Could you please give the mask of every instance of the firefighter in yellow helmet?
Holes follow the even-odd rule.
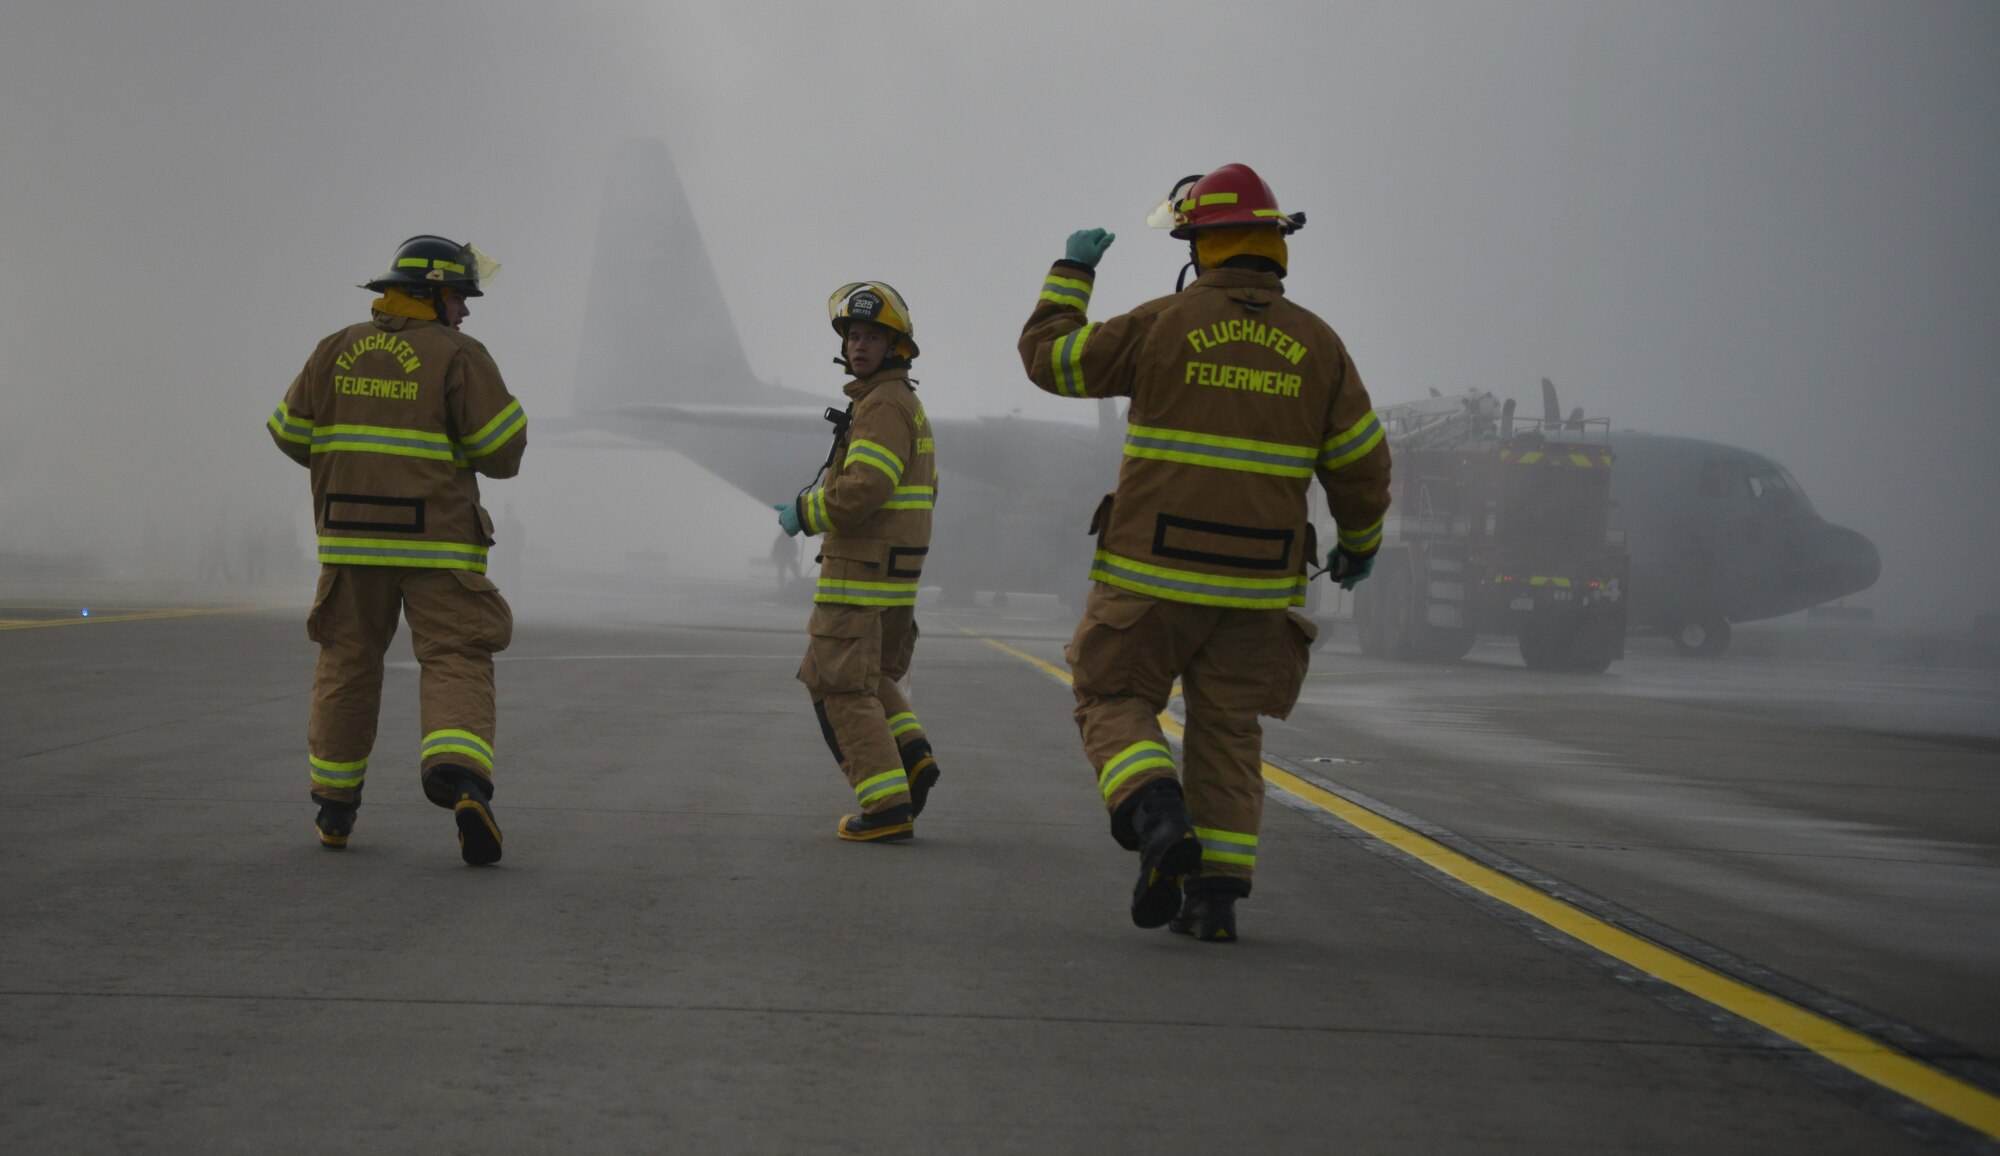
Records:
[[[834,444],[820,475],[790,503],[775,506],[786,534],[822,535],[819,577],[809,626],[810,642],[797,676],[809,691],[823,735],[855,794],[860,812],[843,816],[836,830],[841,839],[860,842],[908,840],[940,772],[924,731],[898,683],[908,671],[918,634],[914,608],[929,542],[937,482],[932,432],[908,371],[918,353],[908,308],[899,294],[884,282],[870,281],[842,285],[828,300],[829,317],[843,344],[839,362],[854,379],[843,387],[851,403],[835,422]]]
[[[1086,320],[1095,267],[1114,237],[1101,229],[1078,231],[1048,275],[1018,344],[1028,376],[1043,390],[1067,397],[1129,397],[1128,424],[1117,491],[1102,500],[1091,528],[1097,539],[1085,612],[1065,653],[1074,679],[1075,715],[1115,839],[1142,858],[1129,912],[1134,923],[1227,943],[1237,937],[1234,901],[1250,893],[1258,851],[1262,799],[1260,715],[1287,716],[1305,677],[1314,625],[1288,608],[1301,605],[1316,550],[1306,499],[1314,477],[1322,484],[1339,532],[1327,565],[1345,589],[1365,577],[1379,546],[1388,503],[1389,454],[1368,396],[1340,338],[1319,317],[1284,296],[1288,237],[1304,217],[1281,212],[1267,185],[1245,165],[1230,165],[1180,183],[1149,221],[1192,243],[1193,283],[1101,323]],[[1178,677],[1188,713],[1180,776],[1157,720]]]
[[[433,234],[405,240],[386,273],[363,286],[376,292],[370,319],[341,329],[320,342],[266,424],[279,450],[308,469],[322,571],[306,627],[319,647],[308,734],[312,799],[320,804],[315,828],[324,847],[344,849],[354,827],[376,734],[385,651],[405,616],[420,666],[420,779],[426,797],[453,812],[463,860],[476,866],[500,860],[503,840],[490,805],[495,758],[493,654],[509,645],[512,611],[485,573],[493,536],[491,519],[480,504],[477,474],[504,479],[517,474],[526,443],[526,417],[484,346],[458,328],[498,266],[478,250]]]

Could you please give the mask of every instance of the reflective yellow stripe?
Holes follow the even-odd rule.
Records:
[[[1053,378],[1059,394],[1072,397],[1086,396],[1081,360],[1085,344],[1096,327],[1095,323],[1089,323],[1055,341],[1052,347],[1051,362]]]
[[[486,570],[487,548],[479,545],[411,540],[363,539],[323,536],[318,537],[318,560],[325,564],[379,565],[439,569],[461,569],[482,573]]]
[[[863,439],[858,439],[851,443],[843,463],[843,468],[858,461],[873,467],[890,478],[893,485],[899,483],[906,465],[899,456],[883,445]]]
[[[1257,835],[1196,826],[1194,832],[1203,846],[1202,857],[1204,862],[1219,862],[1254,868],[1258,841]]]
[[[1285,477],[1307,478],[1312,476],[1317,453],[1312,447],[1212,435],[1164,428],[1128,426],[1124,449],[1125,456]]]
[[[396,263],[398,268],[428,268],[430,264],[429,259],[417,258],[399,258]]]
[[[894,736],[899,738],[908,733],[921,729],[919,722],[913,712],[902,712],[888,717],[887,721]]]
[[[448,753],[464,754],[470,757],[491,774],[493,767],[493,752],[491,746],[477,735],[461,729],[446,729],[428,733],[423,739],[420,759],[427,760],[434,755]]]
[[[1338,531],[1337,538],[1340,545],[1345,549],[1356,552],[1365,552],[1378,547],[1382,539],[1385,520],[1379,518],[1376,523],[1362,529],[1351,531],[1343,528]]]
[[[919,586],[916,581],[898,582],[873,582],[833,578],[822,573],[818,580],[814,602],[853,605],[876,606],[915,606]]]
[[[1046,279],[1038,299],[1083,311],[1087,309],[1092,287],[1089,282],[1052,274]]]
[[[1146,740],[1131,745],[1108,759],[1099,773],[1100,792],[1108,804],[1119,788],[1134,775],[1142,771],[1163,769],[1171,775],[1174,765],[1170,753],[1164,745],[1156,741]]]
[[[906,772],[900,768],[872,776],[856,785],[854,789],[860,803],[865,806],[873,801],[898,793],[908,793],[908,784]]]
[[[935,491],[932,486],[898,486],[881,508],[886,509],[933,509],[935,504]]]
[[[1327,440],[1321,447],[1318,464],[1322,468],[1334,471],[1361,458],[1382,442],[1385,435],[1376,414],[1372,411],[1355,425]]]
[[[311,445],[313,428],[308,424],[293,421],[290,417],[288,407],[281,402],[267,422],[267,427],[284,440],[300,444]]]
[[[1130,559],[1101,550],[1095,553],[1091,579],[1127,590],[1170,601],[1248,609],[1277,609],[1304,604],[1306,579],[1302,573],[1282,578],[1242,578],[1174,569]]]
[[[311,777],[313,782],[330,787],[343,788],[359,786],[364,779],[368,761],[365,757],[359,760],[346,762],[336,762],[309,755],[309,761],[312,768]]]
[[[482,457],[492,453],[521,433],[526,428],[526,416],[518,400],[512,402],[464,443],[464,452],[467,457]]]

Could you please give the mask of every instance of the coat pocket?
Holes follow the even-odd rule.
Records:
[[[309,611],[306,626],[309,640],[316,643],[324,642],[320,630],[324,610],[330,599],[341,575],[341,567],[328,565],[322,567],[313,602]]]
[[[1271,666],[1272,676],[1268,698],[1261,713],[1281,719],[1287,717],[1299,698],[1309,666],[1311,648],[1318,631],[1317,622],[1294,612],[1286,611],[1279,626],[1280,636],[1276,659]]]
[[[873,608],[824,603],[815,605],[809,623],[810,645],[796,677],[810,689],[815,701],[832,694],[873,692],[881,670],[881,612]]]
[[[470,596],[466,601],[465,624],[468,631],[467,641],[473,646],[492,652],[504,650],[511,642],[513,620],[510,607],[492,580],[475,572],[457,569],[448,571]]]
[[[1065,652],[1077,690],[1106,695],[1148,694],[1171,684],[1172,674],[1164,670],[1164,659],[1157,646],[1149,645],[1139,625],[1160,605],[1156,600],[1100,584],[1092,590],[1083,616]]]

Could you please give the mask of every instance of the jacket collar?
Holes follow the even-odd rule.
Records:
[[[899,366],[880,369],[865,378],[855,379],[843,385],[843,391],[851,400],[859,401],[879,385],[890,381],[901,380],[910,384],[908,367]]]
[[[1283,294],[1283,281],[1276,274],[1268,271],[1224,267],[1205,271],[1197,277],[1190,287],[1204,287],[1226,289],[1250,288],[1268,290],[1279,294]]]

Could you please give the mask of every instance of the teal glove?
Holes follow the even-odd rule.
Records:
[[[785,534],[789,536],[797,536],[802,530],[796,505],[791,503],[773,505],[773,509],[777,511],[779,523]]]
[[[1075,231],[1069,236],[1066,246],[1065,259],[1088,268],[1094,268],[1115,239],[1115,235],[1100,228]]]
[[[1326,570],[1342,590],[1350,591],[1371,573],[1375,558],[1373,554],[1358,559],[1343,552],[1337,545],[1328,555]]]

